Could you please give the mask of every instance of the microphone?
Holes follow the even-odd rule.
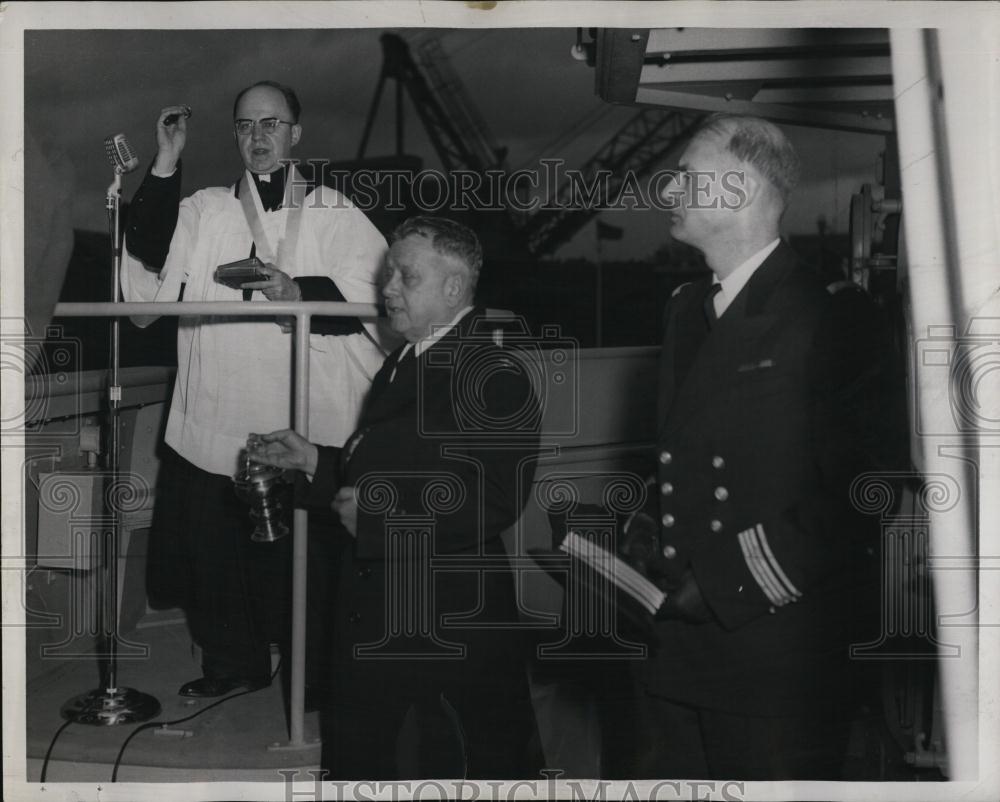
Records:
[[[128,143],[124,134],[118,134],[105,138],[104,143],[108,158],[117,175],[126,174],[136,169],[139,164],[139,158]]]

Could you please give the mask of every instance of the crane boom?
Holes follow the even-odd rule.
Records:
[[[432,89],[450,117],[467,148],[478,162],[477,169],[506,169],[506,148],[499,145],[444,51],[439,38],[429,37],[420,42],[418,49],[419,60]]]
[[[699,112],[648,108],[640,110],[577,172],[575,178],[564,181],[542,207],[530,214],[508,210],[508,235],[535,255],[549,253],[566,242],[614,199],[628,180],[648,175],[687,136],[701,116]],[[445,171],[468,170],[483,174],[492,170],[506,170],[506,149],[499,146],[435,37],[419,43],[420,65],[413,59],[408,42],[396,34],[386,33],[380,39],[383,49],[383,65],[358,152],[359,161],[364,158],[386,81],[396,80],[396,156],[403,156],[403,91],[407,92]],[[578,202],[579,185],[593,186],[596,181],[598,189],[583,203]]]
[[[702,116],[698,113],[658,109],[641,109],[593,156],[579,169],[578,178],[566,179],[541,208],[527,219],[522,229],[532,253],[550,252],[566,242],[615,198],[624,186],[630,173],[636,177],[646,176],[686,139]],[[595,189],[593,197],[584,205],[574,202],[582,184]]]
[[[409,93],[416,111],[445,170],[466,169],[481,171],[487,169],[480,157],[468,143],[413,59],[406,41],[394,34],[384,34],[379,38],[383,48],[383,66],[367,119],[357,158],[364,158],[386,80],[392,79],[397,82],[396,103],[396,135],[397,155],[403,155],[403,125],[402,92],[404,88]]]

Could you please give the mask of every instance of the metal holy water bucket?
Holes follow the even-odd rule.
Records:
[[[283,470],[275,466],[253,463],[246,459],[242,470],[233,479],[237,497],[250,507],[250,516],[255,525],[251,538],[254,542],[274,542],[288,535],[290,530],[286,519],[287,511],[290,507],[290,483],[285,479]]]

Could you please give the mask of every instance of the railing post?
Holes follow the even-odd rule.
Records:
[[[304,745],[304,702],[305,680],[307,560],[308,515],[307,510],[295,508],[293,520],[292,632],[291,659],[290,736],[289,746],[294,747]],[[296,432],[308,440],[309,433],[309,338],[311,315],[307,312],[299,312],[296,316],[296,324],[294,350],[295,379],[294,388],[294,418],[293,425]]]

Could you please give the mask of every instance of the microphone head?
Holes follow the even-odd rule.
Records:
[[[124,134],[117,134],[105,138],[104,142],[107,155],[110,162],[118,174],[126,174],[136,169],[139,164],[139,159],[128,143]]]

